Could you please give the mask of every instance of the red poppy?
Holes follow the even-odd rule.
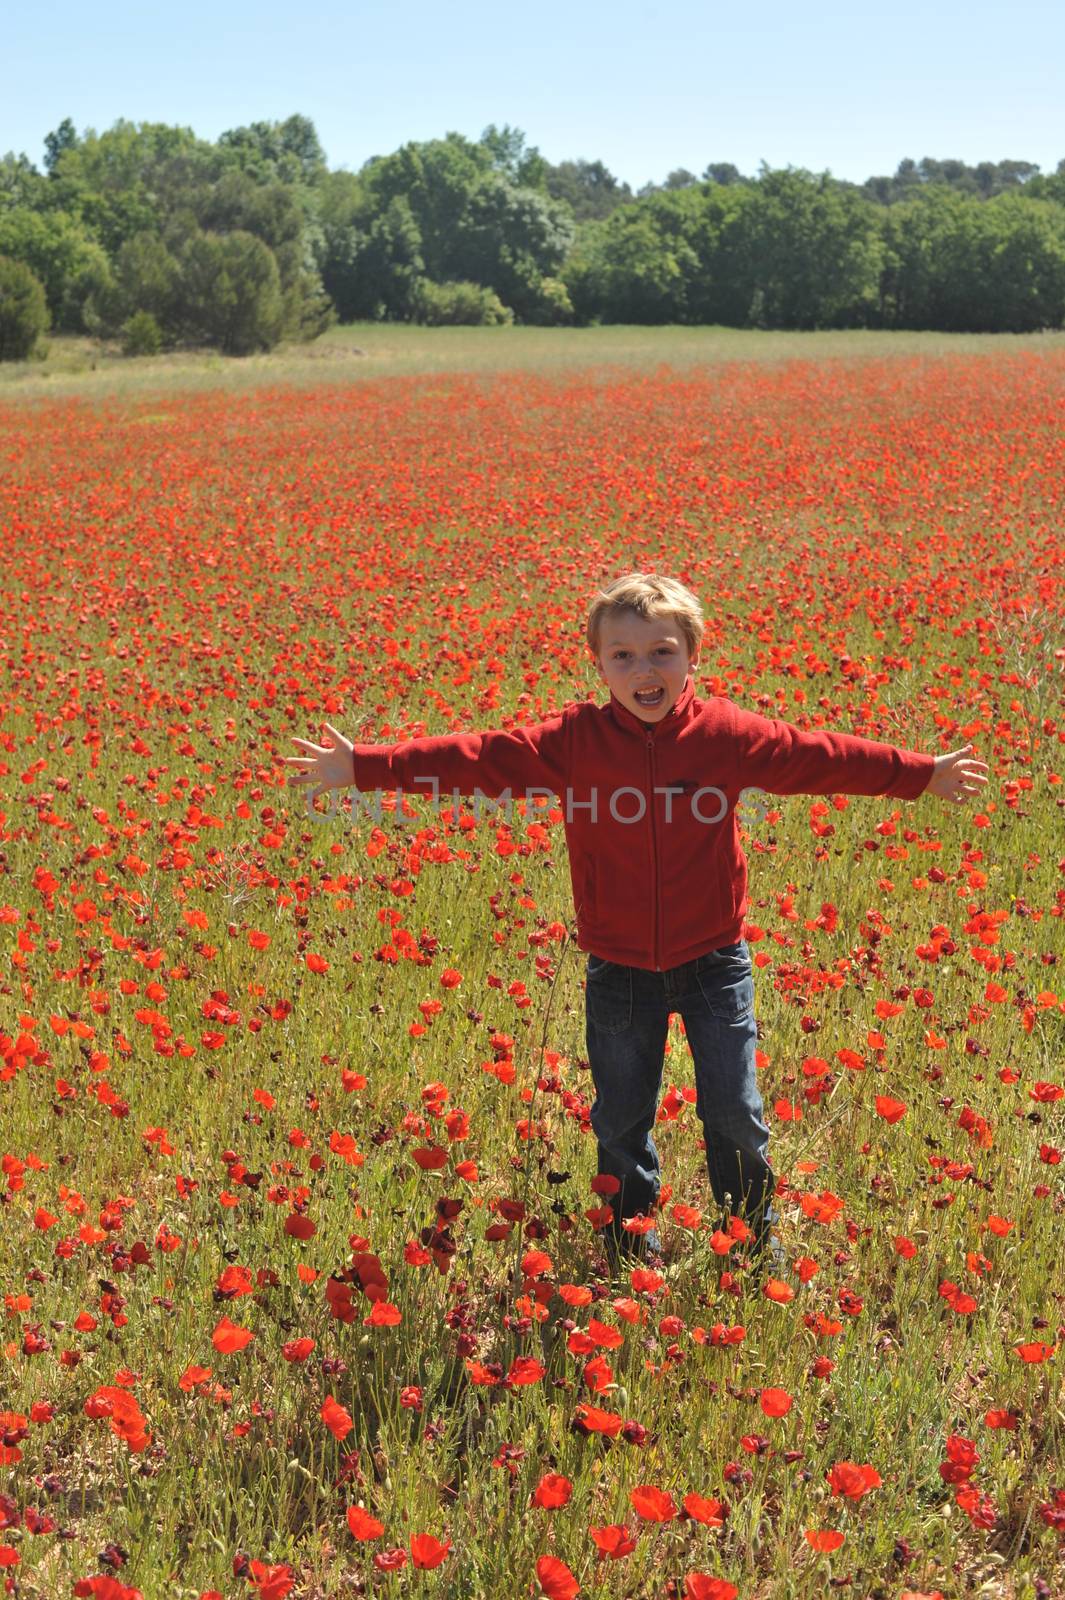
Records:
[[[228,1316],[223,1315],[217,1324],[212,1334],[212,1342],[218,1353],[227,1354],[242,1351],[255,1337],[254,1332],[246,1327],[233,1323]]]
[[[572,1495],[573,1486],[570,1480],[563,1475],[549,1472],[542,1476],[532,1497],[532,1504],[547,1509],[556,1509],[567,1504]]]
[[[606,1349],[619,1349],[624,1342],[624,1335],[620,1330],[591,1316],[588,1327],[588,1336],[593,1342],[595,1346]]]
[[[609,1174],[600,1174],[592,1178],[590,1186],[593,1192],[599,1196],[609,1198],[615,1196],[620,1191],[621,1183],[617,1177]]]
[[[537,1560],[536,1571],[542,1594],[549,1600],[573,1600],[580,1591],[576,1578],[568,1566],[561,1560],[551,1555],[544,1555]]]
[[[841,1547],[845,1540],[845,1536],[842,1532],[831,1530],[817,1530],[807,1529],[804,1533],[805,1538],[812,1549],[821,1553],[830,1553]]]
[[[391,1572],[400,1570],[407,1564],[407,1551],[402,1547],[395,1548],[375,1553],[372,1559],[374,1567],[380,1571]]]
[[[291,1363],[297,1363],[305,1361],[315,1347],[315,1340],[305,1336],[282,1344],[281,1351],[284,1358]]]
[[[364,1326],[373,1327],[388,1327],[400,1325],[402,1319],[402,1314],[398,1307],[384,1300],[377,1299],[374,1303],[369,1314],[362,1319]]]
[[[448,1160],[448,1151],[446,1146],[427,1146],[413,1149],[411,1155],[416,1164],[424,1171],[438,1171],[446,1165]]]
[[[514,1358],[505,1380],[506,1384],[513,1387],[533,1384],[539,1382],[545,1375],[547,1368],[534,1358],[518,1356]]]
[[[618,1560],[631,1553],[636,1547],[636,1541],[629,1533],[628,1529],[623,1524],[613,1524],[599,1527],[590,1526],[588,1531],[600,1553],[612,1560]]]
[[[307,1216],[297,1213],[291,1213],[285,1218],[284,1229],[286,1234],[304,1242],[314,1236],[317,1231],[316,1224]]]
[[[786,1304],[794,1300],[796,1291],[781,1280],[771,1277],[767,1281],[763,1291],[765,1298],[780,1304]]]
[[[360,1506],[349,1506],[346,1512],[346,1519],[351,1535],[362,1542],[378,1538],[385,1530],[385,1525]]]
[[[644,1485],[635,1487],[629,1494],[630,1502],[637,1514],[646,1520],[656,1522],[666,1522],[678,1516],[678,1509],[671,1495],[654,1486]]]
[[[430,1534],[411,1534],[410,1539],[410,1548],[413,1565],[417,1568],[428,1569],[436,1568],[444,1561],[451,1547],[451,1542],[449,1538],[442,1542]]]
[[[738,1588],[726,1580],[703,1573],[693,1572],[687,1575],[685,1581],[684,1600],[736,1600],[739,1593]]]
[[[878,1472],[870,1465],[860,1465],[847,1461],[843,1461],[834,1465],[826,1475],[826,1479],[833,1493],[847,1497],[856,1501],[871,1490],[882,1485],[882,1480]]]
[[[598,1432],[611,1437],[616,1437],[624,1425],[624,1419],[616,1414],[585,1404],[581,1404],[576,1407],[575,1418],[583,1430],[590,1432]]]
[[[730,1511],[725,1502],[709,1497],[703,1497],[690,1491],[683,1499],[683,1507],[691,1519],[709,1527],[722,1527]]]
[[[354,1426],[353,1418],[346,1408],[332,1396],[328,1396],[323,1402],[320,1411],[321,1420],[338,1440],[343,1440]]]
[[[92,1597],[92,1600],[143,1600],[143,1592],[138,1588],[125,1585],[108,1575],[99,1575],[76,1580],[73,1586],[73,1594],[77,1597]]]
[[[1014,1350],[1025,1363],[1041,1363],[1052,1358],[1056,1350],[1056,1346],[1037,1341],[1015,1345]]]
[[[790,1411],[793,1401],[792,1396],[785,1390],[778,1388],[766,1388],[761,1391],[760,1400],[761,1409],[767,1417],[779,1418],[784,1416]]]
[[[294,1578],[291,1570],[286,1564],[268,1565],[258,1560],[252,1560],[250,1564],[249,1581],[259,1591],[259,1600],[284,1600],[294,1586]]]
[[[197,1385],[210,1379],[212,1373],[211,1369],[194,1364],[190,1364],[178,1380],[178,1386],[186,1393],[191,1392]]]

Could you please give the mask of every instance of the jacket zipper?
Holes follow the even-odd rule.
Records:
[[[650,814],[651,829],[654,912],[653,956],[654,970],[661,971],[660,958],[661,916],[660,887],[660,876],[655,819],[655,780],[654,739],[652,735],[647,734],[647,748],[650,780],[648,801]]]

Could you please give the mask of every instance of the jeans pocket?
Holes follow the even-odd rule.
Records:
[[[700,991],[710,1013],[719,1019],[732,1022],[741,1020],[754,1011],[754,986],[749,957],[736,946],[728,946],[712,955],[723,958],[705,966],[700,961],[700,968],[696,975]]]
[[[586,974],[586,1007],[589,1021],[599,1032],[609,1035],[620,1033],[630,1026],[632,1017],[632,974],[628,967],[589,956]]]

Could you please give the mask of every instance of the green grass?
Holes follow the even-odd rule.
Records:
[[[1065,331],[1020,336],[876,331],[776,332],[718,327],[618,326],[587,328],[428,328],[405,324],[359,323],[336,327],[309,345],[287,345],[267,354],[229,359],[211,350],[135,358],[123,357],[118,346],[84,338],[56,337],[48,341],[46,359],[0,365],[0,396],[6,399],[55,395],[99,396],[153,391],[217,388],[241,389],[280,384],[344,384],[370,377],[520,370],[547,373],[596,368],[653,369],[664,364],[678,369],[736,361],[847,360],[898,355],[936,359],[961,353],[997,354],[1025,349],[1048,353],[1065,349]]]

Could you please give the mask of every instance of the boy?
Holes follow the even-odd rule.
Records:
[[[649,1225],[660,1193],[659,1162],[653,1139],[669,1017],[679,1011],[692,1054],[710,1183],[725,1222],[727,1201],[752,1231],[754,1260],[763,1256],[775,1217],[766,1125],[755,1073],[756,1030],[750,954],[743,933],[748,868],[739,840],[736,803],[747,786],[783,795],[845,793],[915,799],[925,791],[963,804],[987,782],[987,765],[970,758],[971,745],[938,758],[823,729],[808,731],[747,711],[724,697],[696,698],[691,672],[698,666],[703,624],[699,601],[685,586],[668,577],[634,572],[616,579],[595,596],[587,621],[587,644],[611,696],[607,704],[576,703],[541,724],[487,732],[419,738],[392,745],[354,745],[326,723],[333,748],[293,740],[309,755],[285,759],[300,770],[291,781],[311,786],[311,799],[334,787],[471,794],[509,800],[514,788],[562,798],[579,946],[587,955],[585,1036],[596,1095],[590,1118],[598,1143],[598,1172],[617,1180],[605,1237],[609,1255],[657,1253],[658,1236]],[[774,1238],[772,1259],[779,1268],[783,1254]]]

